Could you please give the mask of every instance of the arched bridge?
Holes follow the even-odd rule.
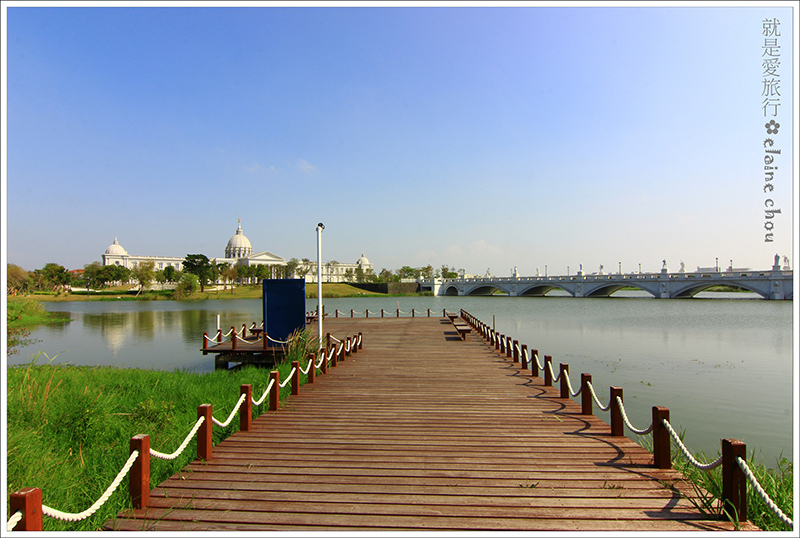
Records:
[[[793,271],[773,268],[767,271],[738,271],[688,272],[671,273],[664,271],[656,273],[602,274],[562,276],[510,277],[495,277],[419,280],[420,289],[431,291],[436,295],[455,295],[459,296],[505,294],[512,296],[544,296],[554,290],[561,290],[575,297],[607,297],[624,288],[636,288],[644,291],[656,298],[689,298],[709,288],[722,285],[739,287],[756,293],[765,299],[778,300],[791,300],[793,296]]]

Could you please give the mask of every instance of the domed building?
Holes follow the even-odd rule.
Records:
[[[249,240],[243,233],[241,225],[241,219],[239,219],[237,229],[235,233],[229,240],[225,248],[225,258],[213,258],[212,263],[225,263],[229,265],[242,266],[264,265],[273,266],[286,266],[286,260],[285,259],[267,251],[255,253]]]
[[[266,265],[273,269],[287,265],[287,260],[268,251],[255,252],[249,239],[245,236],[239,219],[236,231],[228,241],[224,250],[224,257],[210,259],[211,263],[244,266]],[[102,256],[102,265],[118,265],[132,269],[141,262],[154,261],[156,271],[170,266],[181,271],[186,256],[175,257],[130,255],[121,245],[115,236],[114,241],[106,250]],[[372,271],[373,266],[363,254],[355,263],[340,263],[336,261],[324,262],[322,268],[324,282],[345,282],[357,279],[360,274],[366,274]],[[296,274],[304,277],[307,282],[317,282],[316,262],[299,262]],[[273,270],[269,272],[274,275],[282,275],[283,271]]]
[[[131,269],[135,267],[140,263],[148,261],[153,261],[156,270],[162,270],[168,266],[171,266],[180,271],[185,257],[144,256],[130,255],[119,243],[117,238],[115,237],[114,241],[106,250],[102,257],[102,261],[103,265],[119,265]]]
[[[241,219],[239,219],[239,224],[234,236],[230,238],[225,249],[225,258],[229,259],[246,257],[252,254],[252,247],[250,242],[244,234],[243,234],[241,226]]]

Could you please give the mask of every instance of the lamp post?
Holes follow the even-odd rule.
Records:
[[[317,235],[317,266],[318,288],[318,323],[319,345],[321,348],[323,340],[323,314],[322,291],[322,273],[321,268],[322,264],[321,259],[322,259],[321,238],[322,230],[324,230],[324,224],[320,222],[316,227]]]

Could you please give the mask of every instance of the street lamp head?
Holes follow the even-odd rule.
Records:
[[[319,229],[324,230],[325,227],[323,223],[319,222],[321,223],[317,223],[319,224],[317,225]]]

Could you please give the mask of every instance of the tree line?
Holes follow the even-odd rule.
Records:
[[[154,261],[148,260],[130,268],[119,265],[104,265],[96,261],[84,266],[83,271],[69,271],[63,266],[56,263],[47,263],[42,268],[28,271],[14,264],[7,264],[7,295],[36,292],[61,292],[76,287],[91,290],[100,290],[112,286],[133,283],[138,284],[140,292],[151,287],[155,283],[163,285],[174,284],[178,296],[191,293],[198,288],[202,292],[209,284],[219,282],[242,285],[255,284],[264,279],[279,278],[305,278],[307,274],[316,271],[315,264],[306,258],[299,260],[295,258],[288,260],[286,266],[269,266],[265,265],[239,266],[213,262],[204,254],[188,254],[183,261],[183,271],[170,266],[156,270]],[[413,267],[406,265],[393,271],[384,268],[376,275],[371,268],[366,270],[360,267],[344,270],[343,281],[359,283],[399,282],[404,279],[456,278],[463,269],[458,271],[446,265],[436,269],[430,264],[423,267]],[[324,272],[329,274],[338,262],[325,262]]]

